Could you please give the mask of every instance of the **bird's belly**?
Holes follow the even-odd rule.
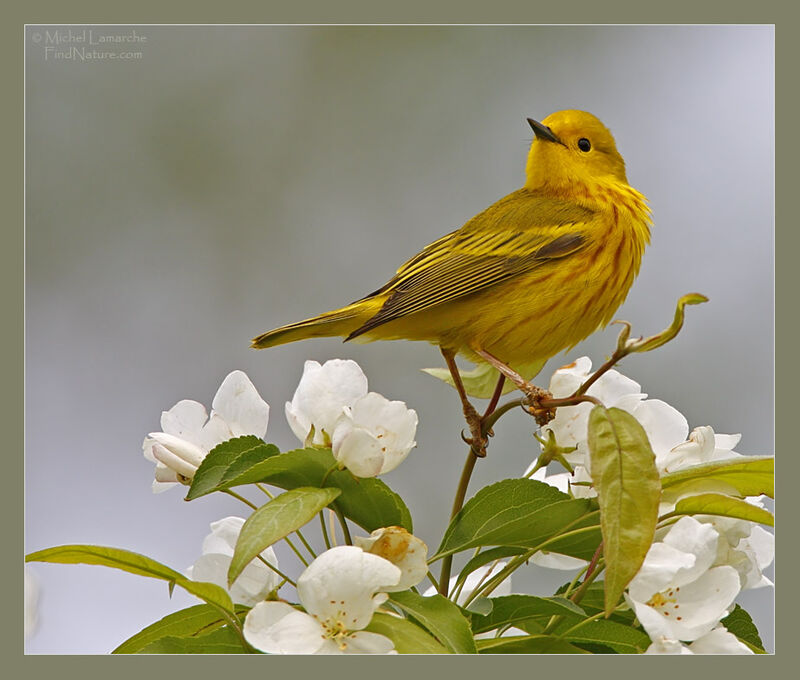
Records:
[[[515,287],[507,291],[497,291],[492,303],[503,313],[495,315],[492,323],[484,323],[477,319],[470,329],[464,329],[464,335],[472,336],[462,352],[469,354],[468,350],[483,349],[507,363],[519,363],[548,358],[575,345],[605,323],[608,316],[612,314],[623,300],[628,289],[609,295],[609,283],[588,277],[553,290],[543,290],[537,285]]]

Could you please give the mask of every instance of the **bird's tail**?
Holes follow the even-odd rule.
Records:
[[[262,349],[309,338],[339,336],[347,336],[364,322],[363,310],[352,305],[340,309],[325,313],[315,317],[283,326],[260,335],[253,339],[251,343],[251,348]]]

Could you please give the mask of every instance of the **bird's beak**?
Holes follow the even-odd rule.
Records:
[[[558,143],[561,144],[561,140],[554,134],[550,128],[537,121],[527,117],[527,120],[534,132],[537,139],[545,141]]]

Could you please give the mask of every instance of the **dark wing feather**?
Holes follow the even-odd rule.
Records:
[[[545,261],[569,255],[581,249],[587,241],[579,226],[593,217],[591,211],[573,203],[538,197],[524,190],[520,190],[493,205],[461,228],[431,244],[401,267],[388,283],[369,297],[391,291],[379,312],[348,336],[348,340],[390,321],[479,291],[530,271]],[[575,225],[575,229],[564,234],[564,225]]]

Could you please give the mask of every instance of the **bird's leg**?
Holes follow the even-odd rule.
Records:
[[[494,412],[501,396],[505,380],[505,376],[501,373],[500,375],[492,397],[482,418],[485,419]]]
[[[474,348],[475,352],[499,371],[501,375],[512,381],[526,396],[529,402],[529,412],[535,419],[538,425],[543,426],[555,417],[555,409],[541,406],[541,401],[553,398],[551,393],[530,383],[510,367],[485,350]]]
[[[486,445],[489,443],[482,431],[482,418],[470,402],[465,391],[458,368],[455,362],[455,354],[451,349],[440,348],[448,367],[461,400],[464,416],[469,427],[472,437],[464,439],[471,447],[476,456],[481,457],[486,457]]]
[[[487,408],[482,417],[482,423],[484,423],[489,416],[494,412],[502,395],[502,392],[505,381],[505,377],[501,372],[493,394],[487,407]],[[486,431],[486,436],[494,436],[493,430],[491,428]]]

